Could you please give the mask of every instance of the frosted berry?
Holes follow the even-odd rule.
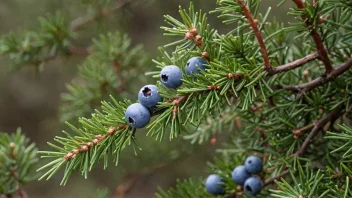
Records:
[[[263,166],[263,164],[260,158],[256,156],[250,156],[245,160],[245,164],[244,165],[247,171],[248,172],[252,174],[254,174],[258,173],[262,170]]]
[[[207,62],[203,59],[199,57],[193,57],[187,61],[186,67],[185,69],[187,74],[192,76],[193,78],[195,72],[196,73],[200,73],[200,70],[205,70],[206,68],[205,64],[207,64]]]
[[[250,173],[247,172],[246,168],[242,165],[241,166],[237,166],[233,171],[232,174],[232,178],[233,182],[239,185],[244,185],[245,181],[250,177],[251,177]]]
[[[222,184],[222,180],[220,176],[215,174],[210,174],[206,180],[206,184],[205,184],[207,192],[214,195],[219,195],[223,194],[224,190],[224,186]]]
[[[154,107],[158,104],[157,103],[162,101],[162,98],[158,92],[158,90],[157,86],[153,85],[145,85],[145,86],[141,88],[138,94],[138,99],[140,103],[141,104],[149,109]]]
[[[169,88],[176,88],[182,85],[182,72],[179,67],[172,65],[168,66],[167,66],[162,69],[160,75],[160,79],[163,85],[164,85]]]
[[[245,181],[244,186],[244,192],[249,196],[255,196],[261,192],[263,185],[261,179],[256,176],[252,176]]]
[[[142,128],[146,126],[149,123],[150,119],[150,113],[148,109],[144,106],[138,103],[134,103],[128,107],[125,113],[125,118],[128,124],[133,127],[138,128]]]

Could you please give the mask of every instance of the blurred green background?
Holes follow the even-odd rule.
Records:
[[[39,198],[46,197],[58,198],[67,197],[87,197],[93,193],[99,188],[107,188],[111,197],[121,197],[117,191],[121,190],[123,184],[134,184],[125,197],[153,197],[158,185],[165,188],[175,185],[176,178],[182,178],[205,176],[209,173],[205,162],[213,159],[216,147],[221,146],[219,142],[215,145],[209,143],[201,146],[190,146],[189,142],[180,138],[170,143],[167,139],[161,143],[156,142],[152,139],[144,136],[145,131],[138,131],[137,137],[141,143],[143,150],[136,157],[131,150],[123,152],[120,165],[116,167],[111,164],[105,172],[100,165],[85,179],[78,174],[73,174],[67,186],[58,186],[63,173],[58,173],[54,178],[48,181],[36,181],[24,187],[30,196]],[[59,135],[65,126],[58,121],[58,108],[60,104],[60,94],[65,92],[65,83],[70,82],[76,74],[77,66],[84,60],[84,56],[61,57],[47,64],[41,74],[35,75],[32,67],[26,67],[16,72],[9,72],[7,68],[12,62],[5,56],[0,58],[0,131],[13,132],[20,126],[24,133],[36,143],[41,150],[47,149],[46,141],[52,141],[54,136]],[[155,0],[153,1],[144,1],[139,4],[130,7],[122,13],[109,17],[104,25],[91,24],[86,28],[79,32],[79,37],[73,43],[80,47],[87,47],[91,45],[91,39],[97,36],[99,32],[119,30],[128,33],[132,39],[134,44],[140,43],[144,45],[147,53],[152,57],[158,57],[157,47],[166,44],[174,39],[162,35],[163,15],[167,14],[178,17],[178,6],[188,7],[189,0]],[[48,13],[54,13],[59,10],[70,20],[82,15],[86,14],[86,6],[79,1],[65,0],[0,0],[0,35],[6,34],[10,31],[23,31],[27,29],[32,30],[38,26],[37,18]],[[277,0],[264,0],[261,10],[265,10],[269,6],[273,6],[273,13],[282,21],[287,20],[288,4],[276,9]],[[194,1],[196,9],[201,9],[206,12],[215,9],[216,0],[200,0]],[[209,23],[221,33],[225,33],[233,27],[223,25],[216,15],[211,14]],[[150,60],[149,64],[145,65],[146,70],[153,70],[155,66]],[[136,93],[143,84],[141,80],[136,90],[127,90],[132,93]],[[146,77],[143,82],[155,82],[150,77]]]

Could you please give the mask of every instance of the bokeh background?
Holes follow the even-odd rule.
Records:
[[[200,146],[191,146],[189,141],[185,141],[181,138],[171,142],[167,140],[160,143],[144,136],[144,131],[140,131],[140,141],[143,149],[137,157],[129,150],[123,152],[121,162],[117,168],[111,164],[106,171],[100,165],[85,179],[78,174],[73,174],[67,186],[59,186],[62,175],[60,172],[49,181],[36,181],[24,186],[30,197],[41,198],[48,197],[57,198],[90,197],[97,189],[106,188],[109,192],[110,197],[121,197],[119,193],[124,187],[131,187],[125,197],[153,197],[157,187],[167,188],[174,185],[177,178],[181,179],[191,177],[205,176],[210,173],[205,161],[212,160],[216,154],[215,149],[221,146],[221,140],[214,144],[207,143]],[[65,127],[59,120],[58,111],[60,104],[60,95],[66,91],[65,84],[71,81],[75,77],[78,65],[84,61],[85,56],[62,57],[48,63],[38,76],[31,67],[25,67],[15,72],[8,72],[8,65],[13,63],[4,55],[0,60],[0,132],[14,132],[17,127],[21,127],[24,133],[42,150],[47,149],[46,142],[52,141],[53,137],[60,134]],[[169,43],[173,38],[164,36],[160,26],[164,25],[163,15],[167,14],[178,17],[178,6],[188,7],[189,0],[145,0],[139,4],[130,7],[122,13],[118,13],[108,18],[104,26],[93,23],[79,33],[79,37],[72,42],[77,46],[86,47],[91,46],[91,39],[97,36],[101,31],[112,30],[117,30],[128,33],[132,39],[134,44],[143,44],[151,59],[158,56],[157,47]],[[37,18],[48,13],[54,13],[59,10],[70,20],[87,13],[86,6],[79,1],[65,0],[0,0],[0,35],[6,34],[11,31],[34,30],[38,25]],[[261,6],[262,12],[269,6],[273,7],[272,13],[283,22],[289,20],[287,16],[288,4],[277,9],[276,4],[280,1],[274,0],[264,0]],[[196,8],[207,12],[215,9],[216,0],[194,0]],[[209,23],[221,33],[225,33],[233,27],[223,25],[216,15],[211,14]],[[143,77],[143,81],[137,82],[138,86],[133,90],[127,90],[136,94],[144,82],[155,82],[149,77]],[[145,66],[146,70],[152,70],[156,66],[150,61]]]

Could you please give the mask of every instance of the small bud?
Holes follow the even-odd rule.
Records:
[[[237,128],[241,128],[242,124],[240,119],[238,117],[237,119],[236,117],[235,122]]]
[[[93,145],[93,143],[92,142],[88,142],[87,145],[88,147],[92,147]]]
[[[110,135],[114,134],[116,132],[116,128],[112,127],[112,129],[111,127],[107,133]]]
[[[199,35],[198,34],[195,38],[194,43],[197,45],[201,45],[202,43],[202,37]]]
[[[176,107],[173,109],[173,113],[177,113],[178,111]]]
[[[72,158],[73,157],[73,153],[70,152],[68,153],[64,156],[65,161],[66,160],[68,160]]]
[[[202,52],[202,57],[209,60],[209,54],[206,52]]]
[[[16,146],[14,142],[10,142],[10,144],[9,145],[11,149],[14,149],[15,147]]]
[[[342,56],[346,59],[348,59],[350,57],[346,54],[345,54]]]
[[[234,77],[232,73],[228,73],[227,76],[228,79],[230,79]]]
[[[326,18],[328,20],[332,19],[331,18],[331,15],[327,15]]]
[[[300,134],[302,132],[298,129],[292,129],[292,133],[296,135]]]
[[[213,137],[214,138],[211,138],[210,142],[213,146],[214,145],[217,143],[217,139]]]
[[[174,107],[173,112],[173,119],[175,119],[177,115],[178,110],[176,109],[178,108]]]
[[[250,109],[251,109],[252,112],[255,112],[258,108],[254,105],[252,105]]]
[[[196,41],[201,41],[202,39],[203,38],[199,35],[198,34],[195,38]]]
[[[97,145],[99,142],[99,140],[97,139],[95,139],[92,141],[94,145]]]
[[[178,106],[179,105],[179,101],[177,100],[175,100],[172,102],[173,106]]]
[[[185,34],[185,38],[188,39],[192,39],[193,37],[193,36],[190,32],[186,32]]]
[[[300,195],[299,198],[304,198],[304,196]]]
[[[213,90],[213,86],[208,86],[208,90]]]
[[[234,74],[234,78],[237,79],[239,79],[241,76],[238,74]]]
[[[196,28],[192,28],[191,31],[191,33],[194,35],[192,36],[197,36],[198,34],[198,30]]]
[[[73,149],[72,152],[74,154],[79,154],[79,150],[77,149]]]
[[[256,19],[253,20],[253,21],[256,26],[258,24],[258,20]]]
[[[82,147],[81,145],[81,151],[83,152],[87,152],[89,149],[87,145],[83,145]]]
[[[96,137],[99,141],[103,139],[103,136],[99,134],[99,135],[96,136]]]
[[[309,74],[309,70],[304,70],[302,73],[303,76],[307,77]]]
[[[119,125],[119,130],[125,129],[127,127],[124,125]]]
[[[237,185],[236,190],[239,191],[243,191],[243,186],[239,185]]]
[[[321,15],[317,21],[318,24],[320,24],[324,23],[325,20],[324,19]]]

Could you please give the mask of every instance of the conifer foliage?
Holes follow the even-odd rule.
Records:
[[[225,34],[221,34],[207,23],[207,15],[192,4],[186,9],[179,7],[179,17],[165,16],[166,26],[160,27],[165,31],[164,35],[174,37],[175,41],[159,48],[161,57],[153,61],[158,69],[148,73],[157,79],[146,85],[155,85],[162,99],[156,106],[148,109],[139,104],[132,105],[137,99],[137,94],[129,100],[117,100],[112,95],[110,101],[103,101],[100,110],[96,110],[90,118],[80,117],[78,126],[67,123],[71,130],[63,132],[64,136],[54,138],[55,144],[49,143],[53,150],[39,152],[43,157],[53,159],[38,170],[44,170],[40,179],[49,179],[61,168],[65,169],[61,185],[65,185],[73,171],[78,171],[85,177],[101,160],[107,168],[109,156],[113,156],[116,166],[123,148],[131,145],[136,151],[140,149],[137,142],[143,138],[136,127],[132,116],[126,114],[126,109],[132,106],[144,109],[152,118],[146,127],[148,135],[160,141],[166,138],[171,140],[180,136],[191,140],[191,143],[202,143],[215,140],[218,133],[227,133],[231,139],[218,152],[222,155],[209,164],[209,175],[216,175],[217,183],[211,185],[203,179],[190,179],[178,182],[177,186],[167,191],[160,189],[156,197],[209,197],[213,196],[207,190],[216,187],[215,194],[224,197],[246,197],[250,196],[290,198],[295,197],[352,197],[351,183],[352,175],[352,128],[351,124],[352,98],[351,84],[352,80],[352,3],[346,0],[283,0],[278,5],[293,4],[288,13],[296,21],[285,25],[276,19],[269,20],[270,8],[264,13],[259,13],[260,0],[217,0],[218,7],[209,13],[218,15],[232,30]],[[93,53],[81,70],[86,80],[91,79],[89,75],[109,79],[106,83],[114,85],[118,80],[121,71],[116,71],[117,77],[103,66],[99,68],[96,64],[114,61],[120,54],[110,50],[118,45],[122,56],[127,53],[131,62],[138,58],[139,48],[128,50],[129,44],[121,35],[108,34],[95,43]],[[259,156],[260,170],[250,172],[257,175],[246,179],[243,186],[234,183],[231,173],[238,166],[242,165],[249,155]],[[67,88],[74,93],[83,95],[68,95],[63,98],[73,104],[64,111],[82,111],[81,106],[74,104],[84,95],[89,95],[88,100],[95,100],[101,98],[89,93],[91,89],[98,89],[98,85],[77,88],[75,82]],[[17,43],[10,37],[4,37],[1,48],[4,53],[15,53],[12,44]],[[57,37],[59,44],[56,50],[65,46],[62,37]],[[26,63],[38,59],[29,53]],[[124,57],[126,68],[133,64]],[[25,58],[16,52],[15,60]],[[166,84],[169,79],[175,81],[177,85]],[[182,75],[182,84],[178,81]]]
[[[22,189],[23,185],[38,178],[38,176],[35,172],[35,168],[37,165],[38,160],[37,153],[37,149],[34,143],[30,143],[28,138],[27,138],[22,134],[21,129],[17,129],[16,133],[10,135],[6,133],[0,133],[0,195],[8,196],[13,195],[13,197],[27,197],[26,192]]]

